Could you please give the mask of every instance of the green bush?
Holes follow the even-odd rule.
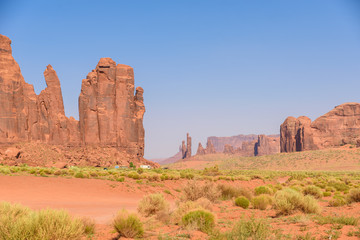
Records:
[[[313,197],[308,195],[304,197],[302,194],[292,189],[288,188],[279,191],[275,194],[274,207],[278,210],[278,214],[287,215],[292,214],[295,210],[299,210],[304,212],[305,213],[318,213],[322,210],[321,209],[318,203]]]
[[[324,192],[323,195],[324,197],[328,197],[332,195],[332,193],[330,192]]]
[[[254,197],[251,201],[253,208],[257,209],[264,210],[270,205],[272,204],[272,197],[267,194],[261,194],[261,195]]]
[[[267,194],[271,195],[273,194],[273,190],[267,186],[258,186],[260,187],[256,187],[254,191],[255,191],[255,195]]]
[[[269,239],[269,238],[272,234],[271,226],[263,219],[259,219],[254,217],[251,217],[248,221],[244,219],[242,219],[236,223],[232,230],[227,234],[226,239],[230,240],[234,240],[259,239]]]
[[[83,172],[76,172],[74,176],[76,178],[85,178],[86,177]]]
[[[243,208],[246,209],[248,208],[250,203],[248,199],[245,197],[242,196],[235,199],[235,205]]]
[[[174,224],[178,224],[180,223],[183,216],[189,212],[193,210],[206,210],[211,211],[212,209],[212,204],[208,199],[204,198],[201,198],[195,201],[180,202],[177,208],[171,215],[172,221]]]
[[[113,222],[113,226],[115,229],[119,234],[121,236],[128,238],[142,237],[143,233],[144,233],[143,226],[143,225],[140,220],[136,214],[130,214],[125,210],[119,211]]]
[[[315,197],[316,198],[321,198],[323,196],[323,192],[322,191],[319,187],[312,185],[308,186],[303,189],[303,194],[306,195],[311,195]]]
[[[197,231],[198,230],[206,233],[210,233],[214,227],[215,225],[215,219],[214,215],[210,212],[205,210],[195,210],[189,212],[182,217],[182,224],[185,226],[195,227]]]
[[[329,206],[332,207],[338,207],[346,205],[347,203],[346,199],[342,196],[338,195],[334,195],[332,199],[329,202]]]

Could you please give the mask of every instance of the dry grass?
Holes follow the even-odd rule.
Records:
[[[143,227],[143,225],[140,220],[136,214],[130,214],[125,210],[119,211],[113,222],[114,229],[119,233],[119,237],[123,236],[124,237],[129,238],[142,237],[144,232]]]
[[[251,205],[252,203],[253,208],[257,209],[264,210],[269,206],[271,205],[273,201],[271,196],[267,194],[261,194],[261,195],[254,197],[251,201]]]
[[[223,200],[227,200],[241,196],[247,197],[245,198],[250,199],[252,198],[252,194],[249,190],[239,187],[235,187],[228,184],[220,184],[219,183],[218,188],[221,192],[221,197]]]
[[[7,240],[30,239],[44,239],[61,240],[80,239],[84,233],[84,223],[79,219],[72,218],[67,212],[59,210],[53,210],[49,209],[37,211],[33,211],[23,206],[4,202],[0,204],[0,240]]]
[[[280,191],[279,191],[275,194],[274,205],[275,209],[277,209],[279,215],[287,215],[292,214],[295,210],[299,210],[305,213],[320,213],[321,209],[317,201],[313,197],[308,195],[304,197],[301,193],[289,188],[287,188]]]
[[[201,183],[198,181],[192,180],[194,181],[189,181],[183,189],[182,191],[183,193],[183,197],[182,195],[183,200],[188,201],[195,201],[198,199],[202,198],[206,198],[212,202],[215,202],[220,198],[221,194],[220,190],[217,187],[214,183],[210,182]]]
[[[160,216],[169,212],[169,205],[162,194],[151,194],[146,196],[139,202],[138,209],[137,209],[139,213],[146,217],[153,216],[151,215],[156,215]]]

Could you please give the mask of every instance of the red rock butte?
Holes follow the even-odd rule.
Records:
[[[281,152],[289,152],[309,150],[314,150],[340,146],[346,144],[360,145],[360,103],[344,103],[336,107],[332,110],[312,122],[308,117],[302,116],[298,118],[288,117],[280,127],[280,144]]]
[[[11,41],[8,37],[0,35],[0,143],[13,143],[26,141],[68,146],[79,146],[92,145],[117,148],[122,157],[137,159],[143,158],[144,152],[144,138],[143,117],[145,110],[143,99],[143,89],[139,86],[134,92],[134,75],[133,68],[122,64],[116,64],[111,58],[101,58],[95,69],[87,75],[86,79],[82,80],[81,92],[79,98],[79,121],[65,116],[63,100],[59,78],[50,64],[45,68],[44,75],[47,86],[40,94],[36,95],[33,86],[25,82],[18,64],[12,56]]]

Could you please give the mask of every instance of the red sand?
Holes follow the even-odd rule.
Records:
[[[50,178],[27,176],[0,176],[0,201],[6,201],[15,203],[19,203],[34,209],[48,208],[63,209],[67,210],[74,215],[90,217],[98,223],[103,224],[109,223],[118,210],[124,208],[130,211],[136,211],[137,206],[143,194],[127,192],[120,186],[113,187],[116,183],[109,181],[93,179],[78,179]]]

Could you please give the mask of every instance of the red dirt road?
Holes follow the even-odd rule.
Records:
[[[90,179],[81,179],[49,178],[29,176],[0,176],[0,201],[6,201],[14,203],[19,203],[34,209],[52,208],[59,209],[64,209],[68,211],[73,215],[78,216],[85,216],[94,219],[99,224],[106,224],[110,222],[118,211],[124,208],[130,211],[136,211],[137,205],[144,194],[129,191],[123,184],[104,180]]]

